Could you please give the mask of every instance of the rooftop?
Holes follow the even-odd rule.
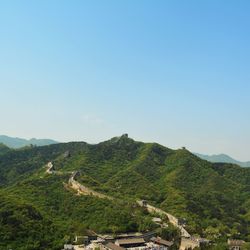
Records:
[[[142,238],[130,238],[128,239],[119,239],[116,241],[119,245],[128,244],[141,244],[145,243],[145,240]]]
[[[228,245],[231,246],[242,246],[245,242],[246,241],[234,239],[228,239]]]
[[[132,233],[128,233],[118,234],[116,238],[118,239],[121,238],[127,238],[134,237],[138,237],[142,236],[142,233],[138,232],[134,232]]]
[[[169,247],[173,245],[173,242],[165,240],[159,237],[155,237],[151,238],[152,241],[157,244],[167,246]]]
[[[119,246],[113,243],[109,242],[110,243],[105,244],[106,247],[112,250],[125,250],[125,248]]]

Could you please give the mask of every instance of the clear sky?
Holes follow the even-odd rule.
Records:
[[[1,0],[0,8],[0,134],[29,138],[52,138],[60,141],[81,140],[93,143],[124,133],[137,140],[157,142],[172,148],[186,147],[191,151],[209,154],[216,153],[226,153],[240,160],[250,160],[250,1],[216,0],[205,1],[151,0],[126,0],[122,1],[112,0],[67,1],[59,0],[27,1]]]

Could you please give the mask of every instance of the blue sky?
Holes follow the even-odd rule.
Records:
[[[164,1],[131,0],[121,1],[112,0],[66,1],[47,0],[41,1],[26,1],[2,0],[0,4],[0,109],[1,118],[0,134],[23,137],[53,138],[61,141],[82,140],[94,143],[126,132],[137,140],[154,141],[172,148],[186,146],[189,150],[202,153],[226,153],[241,160],[250,160],[250,108],[250,1],[212,1]]]

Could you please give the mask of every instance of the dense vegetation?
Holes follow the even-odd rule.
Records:
[[[63,234],[60,233],[60,230],[57,230],[52,221],[45,217],[32,205],[16,198],[15,197],[6,195],[1,192],[0,195],[0,240],[0,249],[23,249],[27,250],[40,249],[57,249],[61,246]]]
[[[1,143],[0,144],[0,155],[2,155],[8,152],[9,151],[11,150],[5,145]]]
[[[91,145],[81,142],[58,144],[41,147],[29,147],[17,150],[11,150],[0,146],[0,202],[1,206],[0,215],[0,241],[2,245],[15,249],[39,249],[43,246],[52,249],[60,249],[61,244],[71,239],[76,234],[83,234],[85,230],[90,229],[100,232],[109,232],[113,233],[129,231],[144,231],[155,228],[148,213],[135,205],[136,199],[145,199],[149,202],[181,218],[186,218],[189,231],[216,241],[231,237],[240,238],[250,242],[250,169],[244,168],[230,164],[215,164],[202,160],[185,149],[172,150],[157,144],[136,142],[124,135],[96,145]],[[78,181],[98,191],[113,196],[114,200],[101,199],[91,196],[78,196],[68,188],[67,183],[70,173],[77,169],[81,172]],[[54,162],[55,170],[60,171],[61,175],[51,175],[45,174],[45,164],[50,161]],[[32,242],[32,232],[39,231]],[[6,210],[11,213],[6,215]]]

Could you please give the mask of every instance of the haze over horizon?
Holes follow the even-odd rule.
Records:
[[[61,141],[83,141],[94,143],[125,133],[136,140],[155,142],[171,148],[187,147],[190,151],[208,154],[225,153],[241,161],[250,161],[250,108],[250,70],[250,35],[248,29],[250,22],[250,2],[211,1],[207,2],[191,1],[187,2],[169,1],[128,1],[124,2],[110,1],[76,1],[72,2],[47,0],[42,2],[22,1],[0,1],[0,27],[2,36],[0,42],[0,111],[1,117],[0,134],[26,138],[49,138]]]

